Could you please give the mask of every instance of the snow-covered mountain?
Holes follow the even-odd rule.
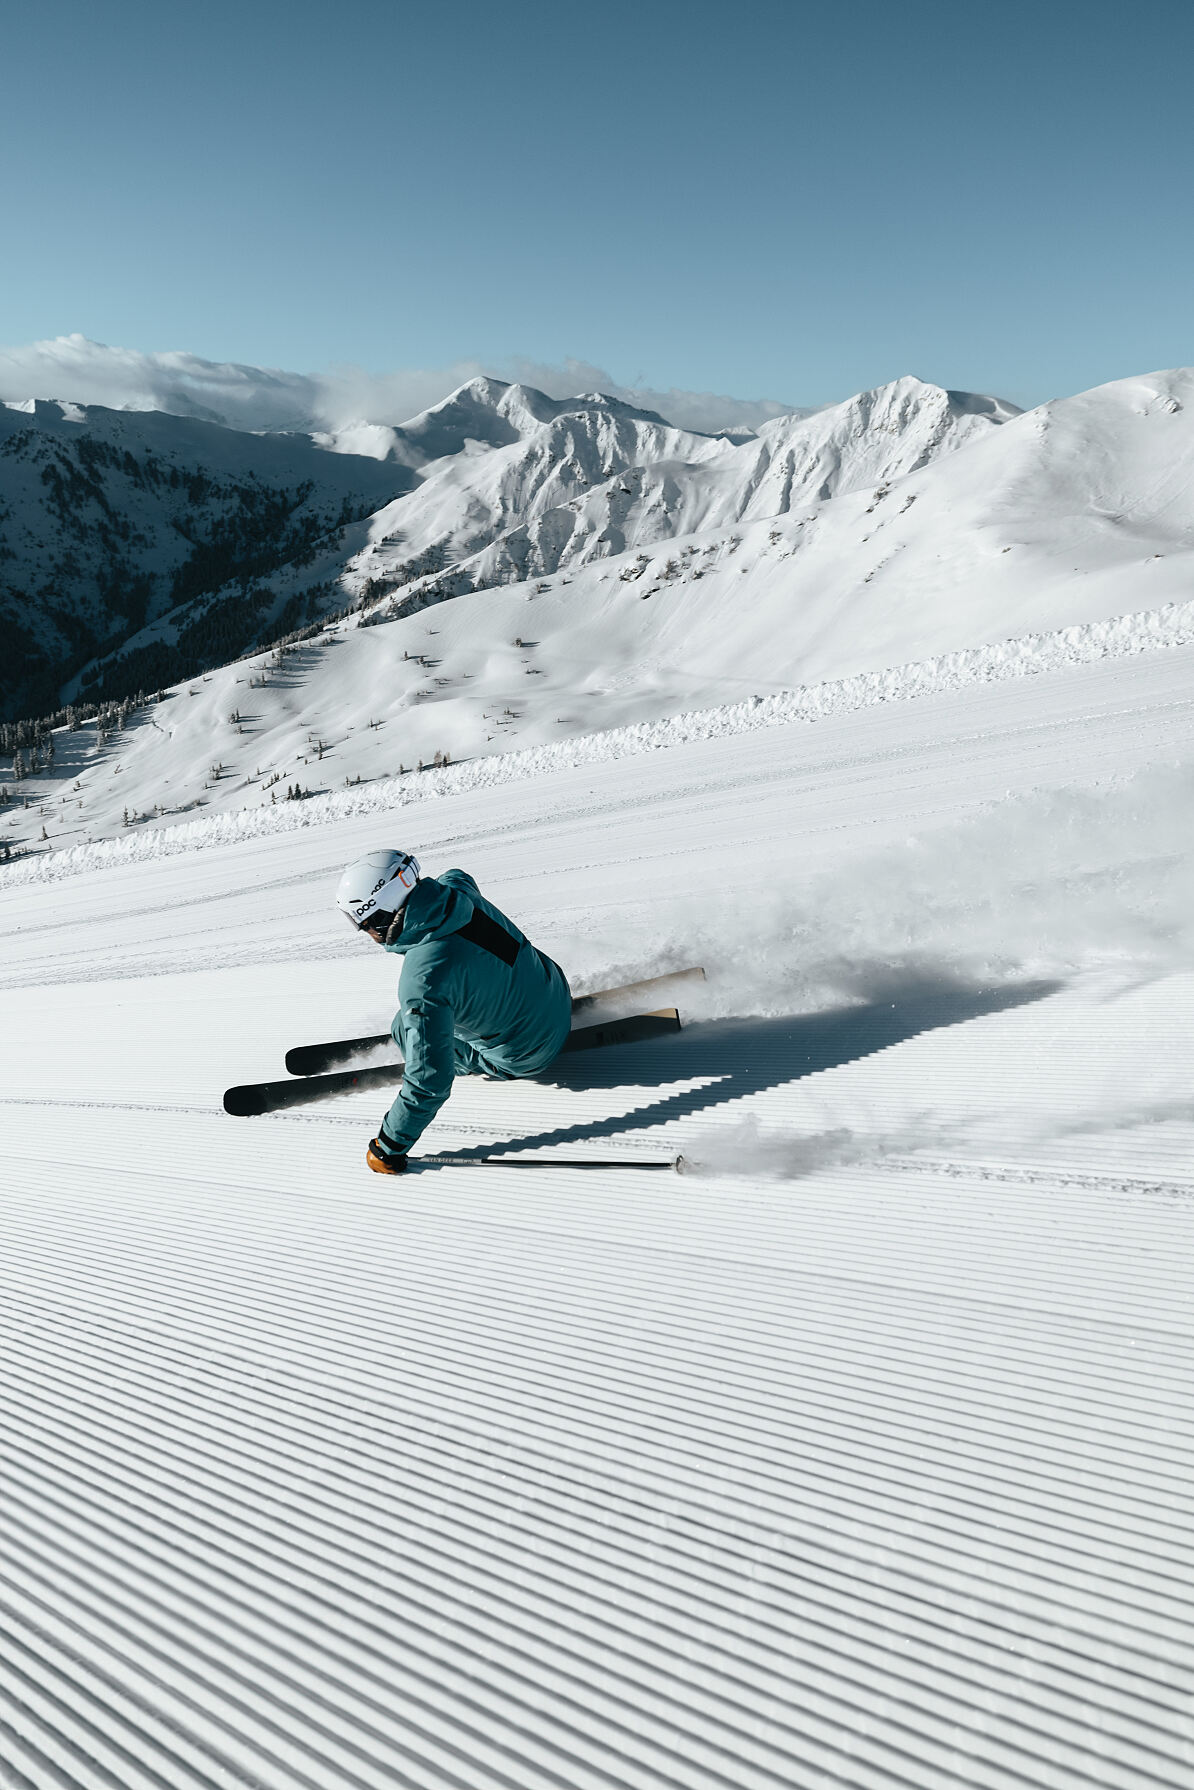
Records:
[[[660,415],[597,392],[559,401],[529,387],[479,377],[399,427],[331,436],[252,437],[192,422],[42,404],[22,432],[7,414],[25,484],[14,466],[7,481],[20,555],[8,572],[10,614],[42,605],[42,660],[62,677],[98,648],[110,649],[65,694],[119,697],[194,674],[339,606],[389,597],[414,605],[572,568],[704,530],[785,515],[806,504],[881,483],[957,451],[1016,414],[1009,405],[904,379],[814,415],[775,419],[754,435],[702,435],[676,428]],[[77,498],[69,516],[38,478],[53,456],[68,458]],[[362,529],[339,531],[333,523],[359,511],[362,488],[394,495]],[[302,471],[319,495],[289,508],[280,493]],[[176,485],[157,470],[144,437],[183,470]],[[131,436],[145,461],[139,473],[128,458]],[[325,504],[329,490],[342,497],[337,518]],[[195,515],[186,513],[191,491],[203,497]],[[244,479],[270,485],[268,502]],[[113,513],[129,528],[114,542]],[[71,566],[82,566],[92,581],[72,579]],[[91,488],[77,470],[85,456]],[[80,609],[91,631],[80,636]]]
[[[270,579],[284,567],[290,582],[314,583],[320,554],[346,527],[413,482],[408,468],[396,462],[325,452],[308,436],[255,436],[192,419],[51,402],[0,405],[0,712],[10,715],[54,709],[63,680],[97,654],[118,646],[169,611],[176,612],[175,642],[190,629],[192,644],[156,666],[144,661],[127,669],[126,688],[172,681],[200,659],[216,663],[241,651],[254,637],[271,638],[308,617],[305,590],[272,587]]]
[[[423,569],[437,571],[452,592],[537,576],[707,528],[785,514],[801,506],[892,479],[962,447],[1019,412],[999,400],[955,393],[906,377],[813,415],[775,419],[749,438],[697,436],[674,428],[659,417],[596,394],[561,403],[519,386],[477,379],[401,431],[407,443],[438,451],[444,463],[430,466],[418,487],[388,507],[372,524],[370,546],[345,572],[350,590],[371,579],[395,588]]]
[[[748,700],[1034,635],[1187,604],[1194,586],[1194,372],[1181,370],[1121,382],[1023,414],[906,380],[809,419],[770,425],[750,443],[684,434],[658,418],[593,394],[566,404],[516,386],[478,380],[404,427],[411,456],[424,455],[410,492],[388,504],[345,541],[269,582],[274,602],[310,604],[301,580],[322,579],[316,603],[360,603],[284,659],[269,653],[219,666],[219,646],[155,718],[102,745],[87,728],[22,793],[59,792],[7,831],[14,848],[56,840],[54,801],[74,795],[62,843],[120,830],[129,817],[251,805],[291,788],[332,789],[450,757],[455,761],[521,748],[549,749],[575,735]],[[115,673],[130,677],[178,642],[205,644],[190,605],[136,635]],[[514,578],[516,543],[551,540],[557,568]],[[624,504],[621,552],[608,512],[615,493]],[[424,567],[397,557],[423,544]],[[669,494],[671,512],[642,494]]]
[[[767,421],[758,435],[699,435],[599,391],[563,400],[497,379],[476,378],[401,426],[361,425],[334,433],[257,435],[159,412],[118,412],[64,401],[0,407],[0,612],[10,650],[0,701],[9,715],[55,707],[60,698],[121,698],[201,671],[351,603],[408,591],[416,603],[554,572],[714,526],[785,514],[799,505],[884,481],[966,445],[1013,414],[1009,405],[904,379],[823,412]]]
[[[579,706],[610,723],[883,667],[1036,631],[1103,619],[1188,598],[1194,537],[1194,372],[1180,370],[1117,383],[1000,422],[975,404],[906,382],[742,446],[714,445],[703,464],[653,466],[601,489],[673,478],[675,519],[693,520],[691,533],[668,533],[644,505],[634,516],[641,530],[620,556],[601,557],[608,543],[582,529],[588,498],[566,506],[557,541],[560,570],[462,597],[438,610],[435,630],[477,654],[518,637],[538,641],[535,663],[564,714]],[[362,619],[410,616],[454,586],[435,573],[397,590]],[[483,567],[496,578],[504,540],[458,566],[463,590]],[[426,506],[434,477],[383,514]]]
[[[949,655],[970,653],[963,681],[1187,638],[1194,579],[1194,373],[1188,370],[1118,383],[975,432],[968,443],[904,474],[788,513],[711,528],[610,557],[576,561],[567,571],[447,598],[434,577],[348,615],[286,654],[263,653],[187,681],[124,733],[100,745],[92,728],[60,738],[55,767],[19,785],[35,804],[14,814],[4,834],[14,847],[83,841],[162,819],[274,803],[290,789],[333,791],[450,758],[455,762],[526,748],[551,755],[575,736],[613,727],[646,727],[651,740],[661,717],[763,702],[792,690],[860,678],[897,690],[937,688],[955,678]],[[832,689],[791,711],[817,713],[841,706]],[[1037,640],[1059,630],[1077,630],[1075,639]],[[508,448],[476,455],[482,465]]]

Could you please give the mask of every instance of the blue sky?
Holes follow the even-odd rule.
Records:
[[[527,0],[481,5],[469,0],[208,1],[203,7],[136,0],[41,0],[5,9],[0,188],[0,343],[10,346],[74,331],[110,343],[312,371],[345,362],[376,370],[476,361],[502,373],[515,355],[550,364],[578,357],[624,382],[822,403],[905,373],[1029,402],[1194,357],[1193,111],[1188,92],[1194,25],[1190,0],[1071,4],[913,0],[711,4],[610,0],[584,11]]]

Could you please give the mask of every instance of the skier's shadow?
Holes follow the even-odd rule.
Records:
[[[1059,981],[1022,982],[992,989],[958,986],[956,982],[932,984],[920,978],[903,992],[888,988],[890,998],[813,1015],[697,1022],[678,1033],[643,1043],[567,1055],[534,1078],[539,1083],[575,1090],[649,1089],[707,1077],[705,1085],[671,1092],[622,1114],[525,1135],[454,1154],[485,1156],[600,1139],[657,1126],[866,1057],[919,1034],[1039,1001],[1060,990]]]

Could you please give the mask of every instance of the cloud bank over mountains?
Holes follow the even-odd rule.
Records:
[[[641,408],[656,411],[681,428],[701,432],[755,428],[776,416],[808,413],[785,401],[625,386],[591,363],[569,359],[561,365],[545,365],[524,357],[510,357],[502,367],[486,367],[476,360],[461,360],[440,368],[406,368],[379,375],[349,364],[312,375],[239,363],[216,363],[184,351],[150,353],[100,344],[78,333],[0,350],[0,401],[59,399],[120,409],[154,410],[216,422],[244,430],[288,429],[341,431],[355,424],[396,425],[437,403],[468,380],[485,373],[529,384],[557,399],[597,389]]]

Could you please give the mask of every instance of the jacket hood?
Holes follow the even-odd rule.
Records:
[[[402,909],[403,923],[399,936],[384,946],[387,951],[403,953],[414,946],[446,937],[466,926],[474,914],[474,903],[461,891],[446,886],[434,878],[421,878],[409,895]]]

